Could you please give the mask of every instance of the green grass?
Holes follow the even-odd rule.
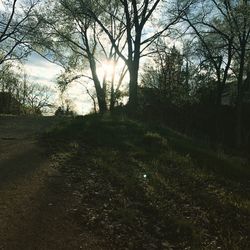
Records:
[[[212,150],[208,145],[192,138],[181,134],[169,128],[162,126],[153,126],[154,130],[159,132],[162,135],[168,138],[169,143],[171,147],[181,154],[188,154],[195,160],[196,166],[202,168],[206,168],[206,170],[215,172],[217,175],[239,181],[248,182],[250,179],[250,165],[248,160],[235,156],[230,156],[223,152],[223,149],[218,148],[216,151]]]
[[[84,218],[84,224],[88,224],[90,230],[110,239],[117,249],[171,249],[170,245],[175,249],[215,249],[219,246],[223,249],[250,249],[248,234],[250,227],[250,203],[248,194],[249,190],[249,165],[237,158],[233,158],[221,153],[214,152],[206,146],[167,128],[142,123],[124,118],[118,118],[94,116],[87,116],[65,122],[44,135],[43,142],[53,154],[53,159],[60,170],[67,173],[85,198],[79,204],[80,218]]]

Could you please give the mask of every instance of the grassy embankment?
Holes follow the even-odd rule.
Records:
[[[109,241],[111,248],[116,249],[242,249],[250,249],[250,213],[249,188],[250,172],[249,163],[235,157],[229,157],[222,153],[215,152],[189,138],[163,127],[147,125],[127,119],[91,116],[86,116],[60,125],[45,135],[43,141],[48,149],[55,166],[65,175],[70,185],[75,192],[78,206],[74,208],[74,217],[82,226],[83,230],[89,230]]]

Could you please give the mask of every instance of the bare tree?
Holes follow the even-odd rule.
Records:
[[[186,21],[189,25],[188,30],[190,27],[199,41],[199,46],[198,51],[203,57],[201,64],[211,63],[214,69],[216,77],[217,83],[217,99],[216,101],[217,105],[221,105],[221,99],[224,88],[229,75],[229,71],[231,67],[232,61],[234,54],[233,43],[235,38],[235,34],[232,29],[232,27],[225,26],[224,17],[220,17],[220,10],[217,1],[212,1],[202,2],[196,1],[196,4],[189,8],[182,17],[182,20]]]
[[[102,31],[95,21],[82,13],[81,10],[77,4],[77,0],[72,1],[66,0],[62,0],[56,2],[52,11],[46,10],[47,15],[44,19],[45,24],[44,29],[45,33],[49,32],[49,37],[46,33],[44,36],[47,43],[44,44],[44,39],[41,40],[42,48],[47,46],[47,50],[51,51],[54,56],[55,60],[60,60],[65,69],[65,74],[60,77],[59,82],[60,85],[66,85],[80,78],[83,79],[87,79],[93,82],[95,87],[99,110],[102,113],[106,112],[108,108],[107,99],[107,78],[105,74],[102,80],[102,75],[98,73],[98,68],[102,66],[103,61],[110,61],[114,64],[118,63],[119,58],[116,54],[112,44],[108,43]],[[122,33],[123,31],[116,26],[116,20],[110,17],[108,21],[116,33]],[[86,73],[78,73],[85,70],[88,64],[91,73],[91,77]],[[48,12],[54,14],[48,15]]]
[[[47,108],[51,108],[53,106],[50,101],[52,93],[50,88],[46,86],[44,86],[37,84],[26,84],[28,85],[24,85],[26,89],[24,89],[25,95],[23,99],[25,103],[23,104],[24,108],[24,113],[30,112],[33,113],[38,114],[42,114],[42,112],[46,111]]]
[[[30,0],[26,1],[22,0],[15,0],[7,1],[5,0],[0,2],[2,2],[2,6],[0,10],[0,64],[6,61],[10,60],[21,59],[26,56],[30,51],[28,43],[32,36],[31,34],[36,28],[39,24],[39,20],[35,16],[35,10],[40,0]]]
[[[209,1],[196,1],[193,10],[190,7],[186,12],[182,19],[186,21],[199,39],[204,49],[206,58],[213,64],[216,73],[218,85],[218,94],[217,103],[220,104],[221,99],[221,95],[227,79],[229,70],[233,69],[237,79],[237,99],[236,103],[237,107],[237,144],[240,145],[242,140],[242,108],[244,92],[244,78],[247,73],[245,70],[247,65],[247,55],[249,51],[250,25],[250,4],[248,0],[240,0],[236,1],[230,0],[223,1],[219,0],[213,0]],[[233,68],[232,63],[239,66]]]
[[[102,5],[101,2],[97,8],[93,1],[78,0],[79,6],[81,7],[81,11],[91,18],[95,20],[108,36],[115,49],[117,54],[123,59],[127,66],[130,78],[129,87],[129,106],[133,109],[137,107],[138,97],[137,91],[138,87],[138,78],[139,74],[140,58],[145,55],[146,50],[153,42],[156,39],[163,34],[172,26],[177,23],[180,17],[184,11],[180,11],[167,20],[165,20],[163,25],[156,25],[158,29],[153,29],[153,32],[148,32],[147,36],[145,29],[156,12],[159,16],[161,14],[159,8],[164,8],[163,2],[159,0],[146,0],[142,1],[130,0],[132,1],[125,0],[106,2]],[[119,25],[124,31],[124,38],[126,42],[126,53],[122,52],[118,42],[121,40],[120,36],[115,35],[110,32],[110,28],[103,17],[104,12],[106,16],[110,15],[115,19],[119,21]],[[189,0],[183,7],[185,10],[189,4]],[[101,14],[97,11],[101,8],[102,10]]]

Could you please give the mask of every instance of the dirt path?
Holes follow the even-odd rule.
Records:
[[[65,177],[58,173],[52,166],[43,149],[37,142],[36,135],[44,131],[57,121],[51,118],[0,117],[0,249],[20,250],[26,249],[103,249],[94,238],[77,225],[77,224],[70,214],[72,206],[72,191],[65,181]]]

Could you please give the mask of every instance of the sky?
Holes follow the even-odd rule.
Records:
[[[60,99],[60,92],[57,86],[56,81],[57,78],[63,70],[61,67],[55,64],[51,63],[36,53],[34,51],[23,63],[24,70],[27,75],[29,82],[32,83],[38,84],[42,86],[48,86],[51,90],[52,94],[51,100],[52,104],[54,104],[59,107],[61,102]],[[89,113],[92,110],[93,106],[92,102],[90,98],[87,94],[85,88],[78,83],[73,83],[68,89],[64,95],[64,99],[69,99],[73,104],[74,111],[75,111],[80,115]],[[0,10],[4,9],[2,0],[0,0]],[[91,90],[91,86],[89,89]]]
[[[33,82],[43,86],[45,85],[53,90],[53,103],[59,107],[61,102],[60,101],[60,93],[58,88],[56,82],[57,77],[63,72],[63,69],[59,66],[55,64],[51,63],[39,55],[34,52],[26,61],[24,64],[24,68],[29,78],[29,82]],[[86,114],[90,112],[93,107],[93,104],[91,99],[86,92],[86,89],[79,83],[73,83],[67,90],[64,96],[65,99],[69,99],[73,104],[74,110],[79,114]],[[149,25],[146,29],[145,35],[144,33],[145,38],[151,35],[154,30],[155,26]],[[93,92],[93,84],[89,83],[88,86],[89,91]],[[104,70],[99,66],[101,74]],[[128,82],[127,76],[124,80],[125,83]],[[158,17],[154,19],[158,22]],[[0,10],[1,8],[1,0],[0,1]],[[142,67],[143,61],[142,59],[141,64]]]
[[[24,64],[24,69],[27,74],[30,83],[36,83],[43,86],[47,86],[54,92],[52,98],[52,102],[58,107],[60,106],[61,102],[59,89],[56,83],[58,76],[65,70],[57,64],[54,64],[45,59],[37,53],[33,52],[27,59]],[[86,86],[91,94],[95,92],[94,86],[92,81],[86,78],[82,78],[70,84],[64,94],[63,98],[71,101],[73,109],[76,113],[80,115],[84,115],[90,113],[93,109],[94,105],[92,100],[88,94],[87,95]],[[107,75],[107,80],[111,79],[111,74],[113,70],[113,64],[105,60],[97,66],[97,70],[99,78],[103,79],[105,72],[111,73]],[[122,61],[119,61],[116,67],[116,80],[118,79],[124,65]],[[121,89],[122,90],[128,81],[128,75],[126,75]],[[87,67],[83,73],[90,76],[91,75],[90,71]],[[127,102],[127,98],[124,98],[123,102]]]
[[[28,76],[29,81],[32,83],[37,83],[43,86],[48,86],[52,90],[53,94],[51,100],[53,102],[58,106],[60,106],[60,92],[57,86],[56,81],[57,78],[63,70],[61,67],[48,61],[36,53],[32,53],[29,57],[24,64],[24,69]],[[86,114],[90,112],[93,106],[89,96],[87,95],[84,87],[79,83],[71,84],[65,93],[64,96],[65,99],[69,99],[73,104],[74,111],[76,111],[79,115]]]
[[[58,76],[65,70],[57,64],[54,64],[48,61],[35,52],[33,52],[28,58],[24,64],[25,73],[26,72],[31,83],[37,83],[43,86],[48,86],[52,90],[53,94],[51,99],[52,103],[58,107],[61,105],[60,92],[56,83]],[[80,115],[84,115],[90,113],[93,109],[93,103],[90,97],[86,92],[86,86],[90,92],[93,93],[95,92],[93,84],[89,79],[87,83],[85,79],[81,79],[77,82],[71,83],[64,94],[64,99],[68,99],[72,104],[73,109],[76,113]],[[104,61],[102,65],[99,65],[97,70],[101,80],[104,74],[104,70],[111,73],[113,67]],[[181,43],[174,41],[170,38],[164,38],[168,41],[165,42],[171,47],[174,45],[180,49],[182,48]],[[144,58],[142,58],[141,63],[141,74],[143,71],[143,64],[150,62]],[[121,70],[123,63],[119,62],[117,68],[118,75]],[[89,69],[85,69],[84,75],[91,75]],[[126,84],[129,80],[127,75],[124,80],[124,87]],[[126,102],[127,98],[123,101]]]

